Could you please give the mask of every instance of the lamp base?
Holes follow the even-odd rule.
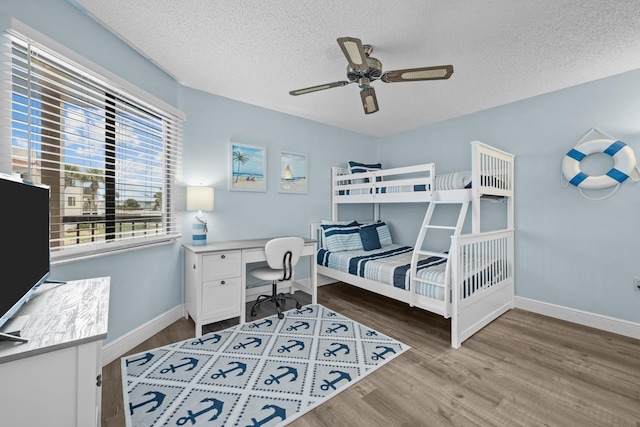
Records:
[[[192,246],[202,246],[206,245],[206,237],[207,237],[205,229],[205,224],[198,221],[192,224]]]

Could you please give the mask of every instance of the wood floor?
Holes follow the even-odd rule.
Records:
[[[640,427],[640,341],[515,309],[508,312],[466,341],[456,350],[450,348],[450,322],[439,316],[342,283],[319,287],[318,303],[410,345],[411,349],[320,406],[291,423],[291,427],[320,426],[579,426],[625,426]],[[124,426],[120,364],[119,358],[103,368],[102,426],[117,427]],[[127,354],[135,353],[192,337],[194,328],[192,320],[181,319]],[[219,322],[211,330],[225,329],[234,323]],[[304,294],[298,293],[302,304],[309,302]],[[259,315],[272,315],[264,310]]]

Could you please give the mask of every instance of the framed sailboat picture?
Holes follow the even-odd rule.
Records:
[[[280,171],[279,192],[284,193],[292,193],[307,194],[308,179],[307,156],[308,155],[281,150],[280,153],[279,169]]]

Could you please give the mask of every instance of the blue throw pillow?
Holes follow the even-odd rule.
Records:
[[[371,224],[369,225],[360,227],[360,231],[359,232],[363,248],[365,251],[369,251],[382,248],[380,241],[377,228],[375,224]]]
[[[383,221],[379,221],[374,223],[361,224],[361,227],[370,226],[374,227],[377,231],[379,239],[381,246],[387,246],[393,244],[391,234],[387,224]]]

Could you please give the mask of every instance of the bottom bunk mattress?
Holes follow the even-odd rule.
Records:
[[[405,290],[410,290],[410,267],[413,247],[392,244],[371,251],[353,250],[332,252],[325,249],[320,249],[317,254],[317,264],[323,266]],[[507,264],[505,260],[493,258],[476,258],[462,255],[464,266],[460,293],[463,299],[479,290],[490,286],[504,279],[507,272]],[[430,283],[418,281],[415,290],[417,294],[443,301],[445,289],[445,275],[447,264],[447,258],[433,256],[418,261],[417,277]]]
[[[399,288],[408,291],[410,287],[410,264],[413,251],[412,247],[392,244],[371,251],[355,250],[332,252],[325,249],[319,249],[317,256],[317,263],[326,267]],[[418,277],[436,283],[443,284],[446,266],[446,258],[433,256],[419,261],[418,272]],[[429,283],[418,282],[415,293],[439,300],[444,300],[444,287]]]

